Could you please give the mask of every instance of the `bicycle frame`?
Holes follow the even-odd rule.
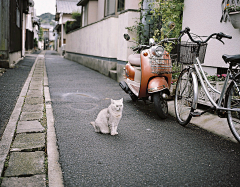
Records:
[[[220,92],[211,85],[206,76],[201,65],[200,61],[198,57],[196,57],[196,63],[194,63],[194,69],[195,69],[201,85],[209,100],[216,110],[235,111],[240,112],[240,109],[234,108],[233,109],[222,107],[221,104],[224,96],[227,89],[228,81],[229,81],[229,77],[232,76],[230,69],[228,69],[224,84],[221,92]],[[220,97],[217,104],[214,100],[213,100],[206,86],[206,84],[208,85],[213,92],[220,94]],[[198,101],[198,89],[194,91],[195,98],[194,96],[193,101],[193,103],[197,103]],[[191,73],[195,74],[194,71],[188,71]],[[198,85],[198,83],[197,81],[193,82]],[[234,80],[233,79],[234,84],[236,84]],[[192,107],[195,109],[196,109],[194,106]],[[240,90],[237,91],[240,92]],[[205,81],[206,83],[203,82]],[[191,68],[193,68],[192,66]]]

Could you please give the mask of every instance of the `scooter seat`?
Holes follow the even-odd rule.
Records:
[[[131,65],[140,67],[141,63],[140,56],[140,54],[131,54],[128,58],[128,60]]]

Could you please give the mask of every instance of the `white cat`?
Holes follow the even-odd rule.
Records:
[[[117,129],[119,123],[122,116],[123,104],[123,98],[119,100],[115,100],[111,99],[111,103],[108,108],[106,108],[100,111],[95,121],[96,122],[91,122],[95,130],[95,132],[100,132],[105,134],[109,133],[112,135],[116,135],[118,134]]]

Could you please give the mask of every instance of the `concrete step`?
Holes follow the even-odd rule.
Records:
[[[109,73],[110,78],[111,78],[117,81],[117,70],[110,70]]]

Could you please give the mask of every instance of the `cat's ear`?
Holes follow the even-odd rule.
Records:
[[[111,100],[111,104],[114,104],[114,100],[112,98]]]
[[[123,102],[123,98],[121,98],[120,101]]]

